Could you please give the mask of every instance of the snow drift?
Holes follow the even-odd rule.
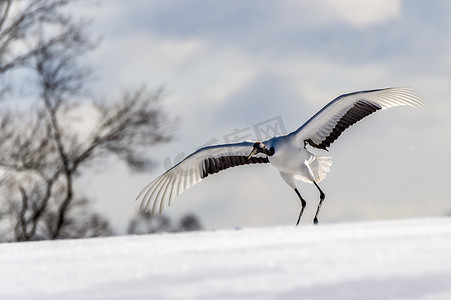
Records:
[[[451,299],[451,218],[440,218],[360,223],[322,224],[318,226],[280,227],[121,237],[0,244],[0,299],[277,299]]]

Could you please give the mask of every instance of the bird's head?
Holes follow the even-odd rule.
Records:
[[[274,153],[274,149],[272,146],[269,150],[262,142],[256,142],[255,144],[254,142],[253,148],[251,152],[248,157],[249,160],[253,155],[255,155],[259,153],[263,153],[269,156],[272,156]]]

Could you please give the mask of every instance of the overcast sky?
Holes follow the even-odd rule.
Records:
[[[451,199],[449,190],[451,109],[450,99],[451,87],[451,1],[362,1],[356,0],[312,1],[129,1],[109,0],[83,13],[93,18],[92,32],[103,37],[101,44],[91,57],[98,76],[92,88],[101,95],[115,95],[123,89],[145,84],[153,89],[165,85],[164,109],[179,122],[173,141],[147,150],[155,162],[155,169],[141,174],[132,173],[118,162],[97,169],[79,183],[96,202],[95,207],[103,212],[119,230],[123,230],[140,205],[133,200],[142,188],[165,170],[165,165],[207,143],[224,143],[236,131],[253,139],[257,138],[256,125],[271,129],[267,124],[289,132],[293,131],[331,100],[341,94],[361,90],[397,86],[407,86],[416,89],[422,96],[426,105],[424,110],[406,107],[396,108],[372,115],[347,131],[333,144],[328,154],[334,158],[331,171],[320,185],[327,195],[319,222],[435,216],[451,213]],[[299,211],[299,202],[295,193],[283,182],[276,169],[269,165],[234,168],[210,177],[179,196],[165,213],[172,219],[191,211],[197,213],[206,228],[232,228],[238,226],[294,225]],[[315,186],[299,182],[298,187],[309,205],[302,221],[311,223],[319,198]]]

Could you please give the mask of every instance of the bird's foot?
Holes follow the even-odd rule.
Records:
[[[297,227],[299,225],[301,217],[301,215],[300,215],[296,223],[295,227]]]

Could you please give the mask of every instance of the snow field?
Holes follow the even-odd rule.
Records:
[[[232,230],[87,239],[0,244],[0,299],[451,299],[451,218],[437,218],[371,222],[310,225]]]

